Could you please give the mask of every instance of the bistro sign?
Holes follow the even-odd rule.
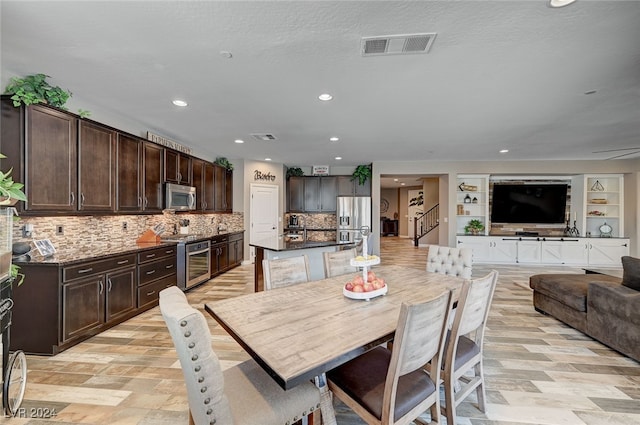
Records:
[[[271,182],[275,181],[276,177],[275,175],[270,172],[265,173],[259,170],[255,170],[254,173],[254,180],[257,181],[271,181]]]
[[[183,153],[190,154],[192,153],[192,149],[188,147],[182,145],[176,142],[166,138],[152,133],[148,131],[147,134],[147,140],[155,143],[175,150]]]

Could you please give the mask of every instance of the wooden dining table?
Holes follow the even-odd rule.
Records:
[[[451,290],[456,301],[464,279],[416,269],[392,265],[380,265],[371,269],[376,275],[385,279],[388,290],[387,294],[366,301],[347,298],[343,293],[344,284],[359,273],[355,273],[227,299],[205,303],[205,309],[283,389],[289,389],[305,381],[311,380],[380,344],[393,338],[402,303],[419,303],[429,300],[447,290]]]

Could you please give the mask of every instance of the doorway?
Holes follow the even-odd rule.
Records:
[[[279,230],[279,191],[276,185],[250,184],[250,222],[249,243],[266,247],[278,248],[279,240],[278,234]]]

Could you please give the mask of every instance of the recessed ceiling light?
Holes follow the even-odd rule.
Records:
[[[393,179],[394,182],[398,182],[398,179],[396,178]]]
[[[228,59],[232,58],[233,56],[231,52],[222,50],[222,51],[219,52],[220,56],[221,56]]]
[[[323,101],[329,101],[333,99],[333,96],[329,94],[325,93],[323,94],[321,94],[318,98]]]
[[[590,90],[586,92],[583,94],[588,95],[594,94],[598,91],[594,90]]]
[[[553,8],[558,8],[566,6],[571,4],[575,2],[577,0],[550,0],[549,2],[549,6]]]
[[[180,107],[184,107],[188,105],[188,103],[186,101],[177,99],[172,101],[173,104]]]
[[[335,142],[340,140],[339,139],[338,137],[330,137],[329,141],[330,140],[331,142]]]
[[[240,139],[236,139],[234,142],[238,144],[240,144],[244,143],[244,141]]]
[[[500,153],[507,153],[510,151],[507,149],[503,149],[498,152]]]
[[[339,156],[338,156],[334,158],[336,159],[334,160],[340,160],[343,158]]]
[[[405,184],[406,183],[401,183],[401,186],[404,186]]]
[[[267,161],[271,161],[273,159],[269,158],[266,158],[263,160]]]

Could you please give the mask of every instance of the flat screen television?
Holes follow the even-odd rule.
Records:
[[[568,184],[495,184],[493,188],[491,221],[495,223],[520,223],[543,224],[564,223],[566,219],[565,215],[567,198]]]

